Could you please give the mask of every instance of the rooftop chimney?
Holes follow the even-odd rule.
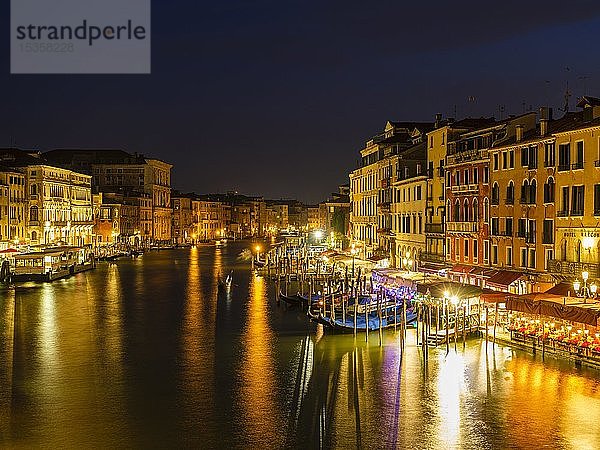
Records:
[[[516,125],[516,142],[520,142],[522,140],[523,136],[523,125],[519,124],[520,125]]]

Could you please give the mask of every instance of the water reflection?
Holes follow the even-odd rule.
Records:
[[[411,329],[404,349],[396,333],[385,333],[381,347],[376,333],[367,344],[363,336],[331,335],[308,323],[303,313],[275,303],[272,286],[263,278],[254,276],[236,257],[243,247],[236,244],[218,250],[208,247],[147,254],[142,258],[118,261],[115,265],[101,264],[97,270],[57,283],[0,287],[0,447],[75,447],[96,448],[129,447],[260,448],[600,448],[600,372],[537,356],[473,340],[446,355],[445,348],[431,349],[427,365]],[[219,294],[216,278],[235,267],[235,281],[230,298]]]
[[[265,279],[260,276],[251,276],[249,286],[248,313],[241,341],[241,361],[240,372],[238,376],[239,390],[239,403],[241,422],[240,438],[243,445],[261,442],[265,448],[275,448],[281,441],[280,433],[282,428],[283,422],[277,399],[277,389],[280,381],[275,377],[274,352],[275,335],[269,325],[268,299]]]

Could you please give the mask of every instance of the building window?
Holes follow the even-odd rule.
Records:
[[[473,258],[474,262],[477,262],[478,258],[478,241],[479,240],[475,239],[473,241]]]
[[[448,238],[446,240],[446,253],[450,258],[451,250],[451,240],[452,239]]]
[[[553,177],[549,177],[544,185],[544,203],[552,203],[554,202],[555,194],[555,186],[554,179]]]
[[[528,167],[529,163],[529,147],[524,147],[522,148],[521,149],[521,166],[524,167]]]
[[[513,264],[513,251],[512,247],[506,247],[506,265],[508,266],[512,266]]]
[[[489,222],[489,201],[487,197],[485,198],[484,199],[484,222],[487,223]]]
[[[568,216],[569,212],[569,193],[570,187],[568,186],[563,186],[562,188],[561,203],[562,209],[558,212],[558,216]]]
[[[492,264],[498,264],[498,245],[494,244],[492,246]]]
[[[594,215],[600,215],[600,184],[595,184],[594,187]]]
[[[483,169],[483,183],[485,184],[489,183],[489,167],[485,166]]]
[[[512,237],[513,235],[513,218],[511,217],[507,217],[505,223],[505,235],[508,236]]]
[[[476,184],[477,184],[479,180],[478,179],[478,174],[479,170],[477,167],[473,169],[473,183]]]
[[[531,268],[535,269],[536,267],[536,250],[534,249],[529,249],[529,263],[528,267]]]
[[[529,151],[528,158],[529,159],[528,164],[528,168],[531,169],[535,169],[537,168],[538,156],[538,150],[537,145],[533,145],[529,147]]]
[[[507,151],[503,151],[502,154],[502,169],[507,169],[508,167],[508,153]]]
[[[495,182],[493,183],[492,192],[492,205],[498,205],[499,203],[499,186],[497,182]]]
[[[544,163],[545,167],[554,167],[555,165],[555,144],[553,143],[546,143],[545,146],[545,154]]]
[[[533,179],[530,184],[529,189],[529,196],[528,200],[529,200],[528,204],[536,204],[537,200],[537,184],[535,179]]]
[[[583,169],[584,161],[584,143],[583,141],[579,141],[577,142],[576,143],[576,160],[572,168],[575,169]]]
[[[498,170],[499,166],[499,157],[498,153],[494,153],[493,158],[493,170],[496,171]]]
[[[570,164],[570,143],[564,144],[559,144],[558,165],[558,171],[567,171],[571,169]]]
[[[519,218],[518,220],[518,224],[517,237],[524,238],[526,235],[526,223],[527,223],[525,218]]]
[[[514,168],[514,164],[515,156],[514,150],[510,150],[509,153],[509,168],[512,169]]]
[[[506,194],[506,204],[510,205],[514,204],[514,181],[510,180],[507,187]]]
[[[544,219],[543,226],[543,239],[542,243],[545,244],[553,244],[554,242],[554,221],[551,219]]]
[[[497,236],[499,233],[499,218],[497,217],[492,217],[491,220],[491,235],[493,236]]]
[[[553,249],[546,249],[545,252],[545,270],[548,270],[548,263],[549,261],[554,259],[554,254]]]
[[[572,186],[572,193],[571,216],[584,216],[584,190],[585,186]]]
[[[489,260],[489,241],[485,239],[484,244],[483,251],[484,263],[487,264]]]
[[[464,173],[464,184],[468,185],[470,182],[469,170],[465,170]]]
[[[465,261],[469,256],[469,252],[470,240],[468,239],[464,239],[464,257]]]
[[[527,261],[528,253],[527,251],[528,249],[524,247],[522,247],[521,250],[521,258],[520,265],[522,268],[526,268],[527,266]]]

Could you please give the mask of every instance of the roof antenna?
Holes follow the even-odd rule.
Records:
[[[569,99],[571,95],[569,88],[568,77],[566,83],[566,88],[564,96],[564,100],[565,102],[563,110],[566,114],[569,110]],[[565,68],[567,72],[571,71],[569,67],[565,67]]]

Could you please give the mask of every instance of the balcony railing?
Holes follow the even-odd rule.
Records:
[[[558,166],[558,171],[569,171],[571,167],[571,165],[567,163],[560,164],[560,162]]]
[[[508,205],[514,205],[514,197],[507,197],[505,201],[505,204]]]
[[[434,233],[443,234],[444,232],[444,224],[438,223],[426,223],[425,226],[425,233]]]
[[[550,273],[559,274],[576,278],[580,278],[583,271],[588,271],[590,278],[600,278],[600,264],[594,263],[587,263],[556,260],[548,260],[548,272]]]
[[[463,185],[453,186],[452,185],[451,190],[453,194],[462,194],[477,193],[479,192],[479,188],[478,184],[465,184]]]
[[[574,163],[571,165],[572,170],[583,169],[584,166],[583,161],[579,161]]]
[[[478,232],[478,222],[449,222],[445,225],[448,232],[466,232],[473,233]]]
[[[445,256],[433,253],[431,253],[421,252],[420,257],[420,262],[425,262],[444,263],[446,260]]]
[[[542,243],[545,244],[554,244],[554,236],[550,234],[543,234],[542,239]]]
[[[583,216],[584,214],[584,210],[582,209],[579,209],[575,210],[571,210],[570,215],[573,216]]]
[[[556,212],[557,217],[568,217],[569,215],[569,211],[567,210],[560,210]]]

